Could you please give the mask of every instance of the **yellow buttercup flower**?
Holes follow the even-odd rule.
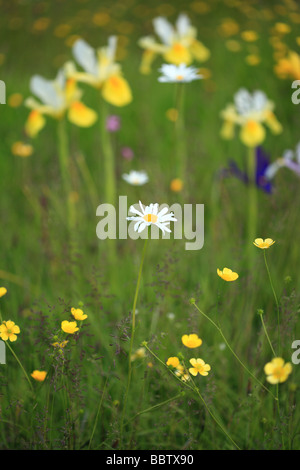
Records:
[[[270,383],[272,384],[276,384],[285,382],[292,371],[292,367],[291,363],[287,363],[285,364],[283,359],[279,357],[275,357],[277,358],[273,358],[271,362],[267,363],[264,368],[264,371],[267,376],[266,380]]]
[[[253,242],[256,247],[263,249],[267,249],[275,243],[275,241],[270,238],[268,238],[264,240],[262,238],[258,238]]]
[[[14,322],[9,320],[10,321],[3,321],[3,322],[0,326],[0,337],[3,341],[7,341],[8,339],[12,342],[13,342],[17,340],[17,336],[16,335],[20,333],[20,328]]]
[[[198,373],[203,376],[207,376],[209,371],[211,370],[211,366],[209,364],[205,364],[205,363],[202,359],[198,358],[193,358],[189,361],[192,366],[193,367],[189,368],[189,372],[194,376],[197,376]]]
[[[61,324],[61,328],[65,333],[69,334],[73,334],[79,330],[78,326],[77,328],[77,323],[76,321],[72,322],[70,322],[66,320],[63,320]]]
[[[78,63],[84,70],[83,72],[77,71],[74,62],[68,62],[65,66],[65,71],[68,76],[76,81],[86,83],[101,91],[102,97],[111,104],[119,107],[129,104],[132,100],[132,95],[130,87],[127,81],[122,77],[121,68],[119,64],[115,62],[117,42],[116,36],[110,36],[108,40],[108,46],[100,48],[96,51],[87,43],[83,40],[79,39],[74,43],[73,50],[74,57]]]
[[[265,129],[262,124],[265,124],[274,134],[278,134],[282,131],[282,127],[273,113],[274,105],[272,101],[268,100],[264,92],[257,90],[251,94],[246,89],[242,88],[234,95],[234,103],[227,106],[221,113],[224,123],[221,130],[221,136],[225,139],[232,139],[234,136],[234,129],[235,125],[240,126],[240,139],[247,147],[255,147],[259,145],[264,141],[266,134]]]
[[[82,321],[89,317],[87,316],[89,315],[84,314],[84,312],[80,309],[71,308],[71,312],[76,321]]]
[[[138,43],[144,50],[140,71],[145,74],[150,72],[152,63],[157,55],[161,55],[165,61],[177,65],[183,64],[187,65],[191,64],[194,60],[201,62],[205,61],[210,57],[210,52],[201,42],[196,39],[197,31],[191,24],[188,16],[184,14],[180,14],[177,19],[175,26],[169,23],[167,19],[161,16],[154,18],[153,23],[154,30],[161,42],[157,42],[153,36],[146,36],[141,38]]]
[[[4,296],[5,294],[6,296],[7,290],[5,287],[0,287],[0,297]]]
[[[182,341],[183,345],[189,348],[195,348],[201,346],[202,342],[202,339],[197,336],[199,335],[195,334],[190,334],[188,335],[186,334],[182,336]]]
[[[227,268],[225,268],[222,270],[217,269],[217,273],[223,280],[228,281],[235,281],[239,276],[235,271],[234,273],[231,269]]]
[[[31,375],[36,381],[43,382],[45,379],[47,375],[47,373],[46,371],[34,370],[31,374]]]
[[[173,368],[177,368],[180,362],[178,357],[169,357],[167,361],[166,362],[167,366],[172,366]]]
[[[183,365],[179,364],[178,364],[175,370],[175,375],[176,375],[184,382],[190,380],[190,376],[189,375],[186,371]]]

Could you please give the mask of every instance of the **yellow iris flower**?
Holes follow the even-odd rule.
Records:
[[[229,105],[220,113],[224,121],[221,131],[221,136],[225,139],[232,139],[234,136],[235,125],[240,126],[240,139],[247,147],[255,147],[261,144],[264,140],[266,135],[266,131],[263,124],[267,125],[274,134],[280,134],[283,128],[275,116],[273,111],[274,107],[274,103],[267,99],[266,95],[261,91],[256,91],[251,95],[246,89],[242,88],[234,95],[234,103]]]
[[[55,80],[48,80],[38,75],[32,77],[30,83],[30,88],[32,92],[40,101],[32,97],[26,98],[25,105],[32,110],[29,115],[25,127],[26,133],[31,137],[35,137],[44,126],[46,122],[44,116],[50,116],[56,119],[62,119],[67,112],[69,121],[78,126],[83,127],[89,127],[94,124],[97,119],[97,115],[95,111],[84,105],[80,100],[83,92],[78,88],[74,79],[67,78],[63,70],[60,69]]]
[[[210,52],[201,42],[196,39],[197,31],[191,24],[188,16],[184,14],[180,14],[177,19],[176,23],[174,28],[164,17],[158,17],[154,18],[153,23],[154,30],[161,42],[157,42],[153,36],[142,37],[138,42],[139,46],[144,49],[140,71],[145,74],[150,73],[152,63],[157,55],[161,55],[166,62],[177,65],[184,64],[189,65],[195,60],[202,62],[206,61],[210,56]]]
[[[95,50],[87,43],[83,39],[78,39],[73,46],[73,54],[78,64],[82,67],[84,71],[77,71],[75,64],[69,61],[64,68],[68,77],[72,78],[76,81],[86,83],[101,91],[103,99],[112,105],[120,107],[129,104],[132,100],[132,94],[128,82],[123,78],[120,65],[115,62],[116,49],[117,45],[117,37],[111,36],[108,41],[108,46]]]

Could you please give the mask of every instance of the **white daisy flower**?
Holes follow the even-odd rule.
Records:
[[[187,83],[203,78],[203,76],[198,73],[198,69],[194,67],[189,67],[184,64],[181,64],[177,66],[172,64],[163,64],[159,70],[162,75],[158,79],[159,82],[166,83],[171,83],[180,82]]]
[[[143,185],[149,181],[148,174],[144,171],[137,171],[133,170],[126,174],[126,173],[122,175],[122,178],[128,183],[132,185],[140,186]]]
[[[168,207],[164,207],[162,210],[158,211],[159,206],[158,203],[152,204],[144,207],[140,200],[139,203],[141,211],[138,210],[133,206],[130,207],[129,212],[136,215],[131,217],[127,217],[127,220],[132,220],[137,222],[134,226],[134,231],[141,233],[144,229],[152,224],[155,225],[162,230],[164,235],[166,231],[170,233],[171,231],[167,226],[172,221],[178,221],[175,218],[173,213],[168,213]]]

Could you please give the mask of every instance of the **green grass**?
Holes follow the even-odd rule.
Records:
[[[71,24],[71,34],[80,35],[94,47],[105,45],[109,34],[120,33],[120,24],[126,21],[133,25],[121,68],[133,91],[134,101],[124,108],[110,108],[110,113],[121,115],[122,129],[113,137],[116,152],[117,194],[128,196],[128,206],[140,200],[144,202],[205,204],[205,244],[200,251],[186,251],[182,240],[149,240],[137,306],[134,352],[144,340],[162,362],[181,352],[186,358],[201,357],[213,368],[208,377],[196,377],[195,382],[216,417],[242,449],[281,449],[283,434],[285,449],[299,449],[299,368],[296,364],[288,381],[279,386],[281,420],[278,425],[275,401],[246,373],[223,343],[220,333],[188,302],[193,296],[202,310],[220,324],[228,341],[244,363],[275,395],[276,387],[265,382],[264,365],[273,358],[256,309],[262,308],[267,329],[276,348],[277,311],[264,263],[263,252],[252,246],[253,267],[249,270],[246,260],[248,188],[236,178],[220,179],[218,174],[232,158],[245,170],[247,150],[238,138],[227,142],[220,138],[221,112],[240,87],[264,90],[276,105],[275,113],[284,130],[279,137],[268,132],[263,147],[273,160],[299,141],[299,108],[291,103],[291,80],[279,80],[273,72],[275,61],[269,39],[275,22],[288,23],[293,30],[282,39],[292,50],[299,50],[296,41],[298,24],[292,22],[286,2],[263,2],[274,16],[269,20],[263,15],[260,2],[246,2],[253,6],[251,13],[224,1],[198,2],[211,6],[206,14],[197,13],[194,2],[172,2],[170,20],[174,21],[180,11],[185,10],[198,30],[198,36],[211,51],[211,59],[200,65],[210,70],[211,78],[186,85],[185,117],[188,169],[182,198],[169,190],[176,153],[173,124],[166,117],[166,111],[174,106],[174,86],[157,82],[160,57],[154,62],[152,75],[142,76],[139,71],[142,50],[137,45],[138,37],[152,33],[151,19],[159,14],[161,3],[154,0],[142,16],[137,16],[139,2],[53,1],[21,3],[15,0],[0,3],[0,53],[6,55],[0,73],[7,86],[7,97],[16,92],[29,97],[29,79],[35,73],[54,78],[58,67],[71,58],[71,48],[53,33],[58,24]],[[96,237],[96,206],[104,201],[103,157],[98,123],[86,130],[68,124],[73,189],[78,193],[76,238],[78,254],[71,263],[66,217],[66,202],[59,169],[55,120],[48,118],[46,126],[33,142],[34,154],[25,160],[11,154],[11,145],[18,140],[30,141],[23,132],[28,110],[23,106],[14,109],[7,104],[1,106],[0,131],[0,205],[2,217],[0,283],[9,290],[0,303],[2,317],[16,322],[22,330],[13,347],[29,375],[35,369],[48,370],[48,377],[42,385],[32,380],[33,395],[18,365],[7,349],[7,365],[0,365],[0,449],[88,449],[164,449],[233,449],[233,445],[207,413],[199,397],[181,384],[151,355],[134,361],[125,419],[123,442],[120,443],[120,424],[128,371],[128,355],[131,326],[130,317],[143,244],[142,240],[118,240],[115,266],[109,266],[107,244]],[[291,362],[291,343],[300,337],[298,316],[299,312],[299,178],[283,168],[276,177],[273,195],[258,191],[258,237],[271,237],[277,242],[266,252],[275,290],[280,300],[282,357]],[[77,338],[70,338],[63,357],[51,347],[63,319],[70,319],[70,310],[83,301],[83,309],[88,315]],[[218,28],[225,18],[234,18],[241,30],[255,29],[260,37],[255,44],[243,42],[239,33],[229,39],[237,39],[242,47],[240,52],[229,52]],[[146,185],[135,189],[122,180],[121,175],[131,169],[146,169],[151,181]],[[95,205],[76,160],[82,154],[94,185],[97,200]],[[204,340],[199,350],[189,350],[181,344],[181,335],[196,332]],[[237,282],[225,284],[215,272],[225,265],[240,274]],[[257,67],[248,66],[244,57],[256,46],[262,61]],[[101,28],[92,22],[94,14],[102,10],[112,15],[110,21]],[[96,109],[96,91],[81,84],[86,104]],[[46,31],[33,32],[33,24],[40,17],[51,18]],[[125,161],[119,152],[122,146],[131,146],[136,154],[132,162]]]

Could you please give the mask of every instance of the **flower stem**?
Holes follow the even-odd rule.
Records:
[[[58,120],[58,150],[60,167],[61,175],[63,186],[64,191],[67,202],[67,208],[68,212],[67,216],[68,226],[69,233],[72,234],[75,223],[75,214],[74,207],[73,203],[71,199],[71,195],[72,187],[70,177],[70,168],[69,159],[68,152],[69,154],[66,126],[66,122],[64,118]]]
[[[131,382],[132,368],[131,363],[131,359],[134,339],[135,327],[135,322],[136,308],[139,291],[144,261],[148,242],[148,237],[145,240],[141,258],[138,276],[136,287],[133,304],[131,319],[131,334],[129,351],[128,360],[128,375],[124,401],[121,420],[120,435],[120,442],[122,442],[123,432],[124,418],[126,410],[128,395]]]
[[[184,84],[178,82],[176,90],[175,107],[178,113],[177,118],[175,121],[175,133],[176,159],[176,164],[175,168],[177,173],[175,176],[180,178],[184,181],[185,177],[186,167],[186,154],[185,135],[184,112]]]
[[[23,366],[21,362],[16,354],[7,341],[6,344],[9,349],[18,363],[27,381],[32,392],[34,391],[33,387],[28,375]]]
[[[234,356],[240,364],[255,381],[263,388],[269,393],[272,395],[275,400],[277,400],[277,396],[276,398],[273,393],[254,375],[240,359],[234,351],[227,340],[223,333],[221,328],[198,307],[194,301],[193,304],[198,311],[207,319],[210,321],[219,332],[223,339],[226,345],[230,351]]]
[[[94,425],[91,436],[89,442],[88,450],[90,450],[91,445],[96,428],[98,421],[99,415],[104,397],[108,380],[108,376],[105,381],[104,386],[98,408],[96,416]]]
[[[275,358],[276,356],[276,354],[271,342],[270,338],[265,325],[263,318],[263,313],[260,313],[260,316],[263,328],[268,341],[271,349],[274,356]]]
[[[154,352],[148,347],[147,342],[144,341],[142,344],[149,352],[152,356],[160,362],[164,367],[168,369],[169,372],[184,386],[195,392],[199,397],[204,405],[206,409],[212,418],[221,429],[224,433],[235,446],[239,451],[240,449],[238,445],[237,445],[214,415],[208,406],[200,393],[199,389],[196,386],[191,376],[190,375],[190,380],[192,384],[192,386],[187,383],[187,382],[182,380],[180,377],[176,376],[168,366],[156,356]],[[185,371],[186,370],[187,372],[187,370],[184,364]]]
[[[194,388],[195,391],[204,405],[207,411],[211,417],[220,428],[227,437],[233,444],[238,450],[241,450],[239,446],[237,444],[231,437],[223,426],[214,415],[206,403],[199,390],[191,376],[191,380],[193,384]]]
[[[256,148],[251,146],[248,150],[248,158],[247,162],[248,170],[248,182],[249,186],[248,191],[248,246],[249,260],[249,264],[251,267],[252,253],[251,249],[253,241],[256,237],[257,223],[257,200],[256,177]]]
[[[274,297],[276,305],[277,311],[277,327],[278,345],[278,355],[280,355],[280,309],[278,300],[273,284],[270,272],[267,261],[266,252],[265,248],[263,251],[264,253],[264,258],[265,264],[269,279],[271,287]]]

